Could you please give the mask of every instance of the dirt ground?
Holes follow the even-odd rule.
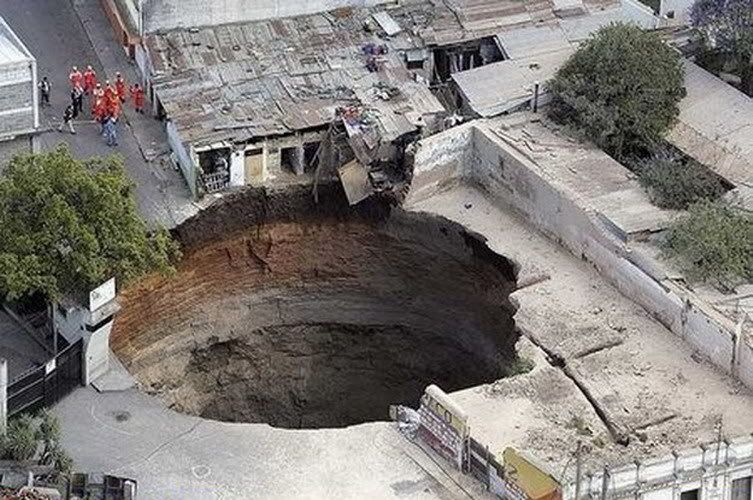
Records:
[[[253,205],[265,216],[223,235],[214,223],[198,220],[177,234],[185,244],[185,255],[175,277],[153,277],[124,291],[119,298],[123,309],[116,320],[111,342],[115,352],[148,391],[159,393],[173,409],[222,421],[264,422],[283,427],[335,427],[387,418],[389,404],[415,405],[427,384],[436,383],[450,391],[494,381],[507,374],[514,361],[517,334],[508,297],[515,287],[515,272],[510,262],[489,250],[481,239],[444,218],[375,205],[356,212],[329,210],[329,198],[313,209],[307,196],[281,199],[278,195],[243,200],[240,210]],[[226,205],[224,217],[237,222],[239,201]],[[207,214],[210,221],[223,216],[221,211]]]

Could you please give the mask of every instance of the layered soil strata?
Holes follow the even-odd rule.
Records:
[[[444,218],[406,212],[376,201],[351,210],[336,187],[324,186],[315,204],[308,189],[276,194],[254,189],[232,198],[181,226],[175,233],[185,248],[176,276],[148,278],[124,290],[118,297],[122,306],[110,343],[118,356],[147,390],[158,392],[174,409],[213,419],[237,422],[265,422],[275,426],[299,428],[337,427],[386,418],[389,404],[416,404],[426,385],[433,382],[449,392],[502,378],[515,360],[516,333],[509,296],[516,286],[513,264],[489,250],[481,239]]]

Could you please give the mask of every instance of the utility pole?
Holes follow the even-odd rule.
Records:
[[[582,467],[581,447],[582,445],[580,439],[577,444],[576,451],[576,471],[575,500],[579,500],[580,498]]]
[[[601,494],[601,500],[606,500],[607,496],[608,487],[609,479],[609,469],[607,465],[605,465],[603,471],[602,483]]]

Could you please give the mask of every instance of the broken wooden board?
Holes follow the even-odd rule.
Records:
[[[358,160],[353,160],[338,168],[338,173],[342,184],[350,205],[354,205],[367,198],[375,192],[369,178],[368,171]]]

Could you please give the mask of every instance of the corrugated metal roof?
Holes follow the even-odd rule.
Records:
[[[176,31],[150,37],[148,44],[155,68],[162,74],[156,79],[154,88],[171,119],[178,125],[182,139],[195,145],[223,141],[245,142],[254,137],[289,134],[295,131],[324,126],[334,119],[338,107],[357,105],[368,109],[383,140],[389,141],[417,127],[404,117],[409,110],[423,114],[445,111],[425,84],[418,84],[405,67],[402,55],[392,44],[407,50],[424,48],[419,39],[403,31],[389,40],[390,51],[375,56],[380,63],[380,72],[370,72],[366,64],[370,56],[364,50],[368,45],[377,46],[386,43],[375,34],[364,30],[363,21],[371,17],[374,12],[363,8],[343,17],[321,14],[191,30]],[[377,84],[398,87],[401,93],[389,99],[375,97]]]
[[[496,116],[525,104],[533,97],[535,84],[537,80],[541,85],[540,91],[543,95],[545,82],[550,79],[575,50],[571,47],[556,51],[525,58],[498,62],[467,71],[454,74],[453,79],[473,110],[483,117]]]
[[[385,32],[389,36],[393,36],[399,33],[402,29],[388,13],[384,11],[381,11],[373,14],[374,19]]]
[[[507,57],[511,59],[517,59],[536,55],[548,52],[552,52],[568,48],[572,45],[567,39],[562,29],[556,25],[544,25],[523,28],[499,33],[497,37],[499,43]]]
[[[680,103],[680,113],[677,124],[667,137],[669,141],[689,155],[708,166],[718,174],[734,184],[749,183],[753,180],[753,100],[725,82],[691,62],[685,61],[685,84],[687,95]]]
[[[623,0],[622,4],[616,8],[608,9],[585,16],[567,18],[561,20],[560,24],[568,40],[572,42],[580,42],[586,39],[600,28],[615,22],[627,22],[636,24],[645,29],[651,29],[656,28],[659,24],[659,19],[654,16],[651,11],[643,6],[633,3],[633,0]]]

